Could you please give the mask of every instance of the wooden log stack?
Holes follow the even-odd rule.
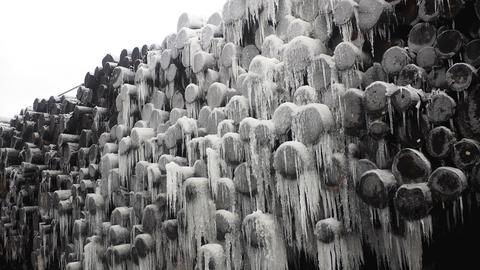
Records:
[[[373,252],[377,264],[393,269],[422,269],[422,250],[432,242],[432,230],[460,227],[467,213],[464,206],[476,204],[480,185],[480,83],[476,69],[480,66],[478,1],[294,0],[227,0],[222,11],[206,19],[185,13],[179,17],[177,30],[159,43],[122,50],[118,56],[107,54],[93,72],[88,72],[76,95],[37,99],[7,124],[0,124],[0,257],[29,269],[138,269],[145,270],[182,269],[262,269],[360,269],[366,262],[364,251]]]

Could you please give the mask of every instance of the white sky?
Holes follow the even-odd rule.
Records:
[[[83,82],[86,72],[95,70],[107,52],[118,55],[123,48],[131,48],[145,44],[161,43],[166,35],[176,31],[176,27],[179,16],[184,12],[203,16],[207,18],[216,11],[221,11],[225,0],[78,0],[74,1],[56,0],[0,0],[0,116],[9,117],[19,113],[21,109],[32,105],[35,98],[48,98],[53,95],[57,95]]]

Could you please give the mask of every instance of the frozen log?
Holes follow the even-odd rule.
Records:
[[[266,57],[271,58],[279,59],[280,61],[282,55],[284,44],[283,40],[281,39],[277,36],[272,34],[273,35],[270,35],[266,36],[261,47],[261,54]]]
[[[219,38],[223,39],[223,27],[222,25],[218,25],[206,24],[201,30],[201,36],[200,34],[201,42],[201,46],[204,51],[210,51],[215,44],[212,44],[215,38]]]
[[[227,101],[227,97],[228,87],[225,85],[221,83],[216,82],[216,83],[211,84],[207,92],[206,99],[207,103],[212,109],[220,107],[224,107]]]
[[[238,47],[234,44],[230,42],[224,45],[219,61],[219,64],[224,67],[228,68],[232,67],[233,63],[239,64],[239,61],[241,52]]]
[[[423,0],[418,3],[419,6],[418,11],[418,17],[423,21],[427,22],[431,22],[436,20],[440,17],[441,9],[437,7],[438,3],[436,0]]]
[[[455,201],[462,195],[463,191],[467,188],[468,184],[466,175],[459,169],[451,167],[440,167],[433,171],[428,180],[428,184],[431,190],[433,197],[438,200],[443,202],[448,201]]]
[[[226,210],[217,210],[216,213],[215,218],[216,222],[217,238],[218,241],[224,241],[226,240],[225,236],[228,234],[233,234],[237,233],[240,229],[240,220],[237,214],[231,212]]]
[[[343,126],[346,132],[350,134],[357,134],[366,128],[365,113],[364,100],[366,100],[365,96],[365,92],[358,89],[350,88],[343,94],[342,98],[342,102],[344,105],[345,110],[343,114]]]
[[[196,268],[201,269],[209,269],[214,270],[223,269],[225,264],[225,257],[223,247],[222,245],[214,243],[210,244],[206,244],[201,246],[198,251]]]
[[[193,63],[192,68],[193,66],[193,72],[196,73],[203,72],[207,70],[215,67],[216,63],[214,56],[212,54],[202,51],[198,51],[193,57]]]
[[[464,38],[460,32],[456,30],[445,30],[438,35],[436,40],[436,44],[435,48],[438,56],[443,59],[449,59],[456,55],[462,47]]]
[[[444,92],[438,92],[440,93],[435,93],[430,96],[429,105],[427,108],[427,114],[428,118],[431,122],[439,124],[441,123],[448,122],[455,114],[456,108],[456,104],[455,100]]]
[[[317,92],[313,87],[309,86],[300,86],[295,92],[293,98],[293,102],[298,106],[306,105],[312,103],[314,103],[318,101],[317,94]]]
[[[58,146],[59,147],[66,143],[79,143],[80,137],[80,135],[76,135],[72,134],[61,133],[58,138],[57,144]]]
[[[453,145],[453,160],[456,166],[461,169],[469,168],[475,164],[480,160],[480,143],[473,139],[464,138]]]
[[[162,220],[164,217],[166,210],[164,209],[160,209],[157,205],[151,204],[146,206],[143,210],[142,221],[143,228],[146,233],[154,234],[156,232],[157,228],[160,228]]]
[[[388,104],[387,97],[393,93],[397,90],[397,86],[393,84],[386,83],[384,82],[378,81],[374,82],[367,87],[364,92],[364,106],[368,113],[375,115],[379,115],[388,110]]]
[[[216,182],[216,196],[214,200],[216,208],[218,211],[220,209],[231,210],[235,209],[235,205],[236,195],[235,185],[232,179],[226,178],[219,178]]]
[[[162,229],[165,234],[170,241],[174,241],[178,239],[178,223],[177,219],[169,219],[171,220],[167,220],[162,223]]]
[[[336,238],[343,234],[344,229],[342,223],[339,221],[333,218],[326,218],[328,219],[323,219],[317,222],[315,226],[315,230],[314,232],[317,239],[321,242],[326,244],[334,242]]]
[[[80,183],[80,190],[81,190],[83,194],[92,193],[94,192],[95,187],[95,183],[91,180],[81,180]]]
[[[327,52],[325,45],[318,40],[312,39],[308,37],[303,36],[299,36],[290,41],[285,47],[283,54],[283,58],[285,69],[291,71],[286,74],[285,78],[286,86],[295,89],[303,85],[304,77],[308,72],[308,70],[311,66],[312,62],[316,56]]]
[[[182,13],[179,18],[177,24],[177,32],[180,32],[181,29],[185,27],[187,28],[194,29],[198,29],[202,28],[205,22],[203,18],[202,17],[187,13]]]
[[[131,245],[129,244],[123,244],[119,245],[111,246],[106,250],[105,255],[105,257],[107,262],[109,266],[115,269],[118,267],[123,267],[123,266],[126,262],[130,260],[131,252]]]
[[[112,135],[118,140],[116,141],[121,141],[121,139],[129,135],[130,131],[129,127],[125,125],[121,124],[118,125],[114,128],[116,129],[112,128],[111,132],[113,132],[113,134]]]
[[[276,171],[278,171],[281,175],[287,179],[294,180],[298,178],[299,174],[303,173],[304,168],[311,168],[315,165],[312,157],[306,146],[299,142],[285,142],[279,146],[275,153],[274,158],[274,166]]]
[[[429,160],[422,153],[417,150],[409,148],[405,148],[400,151],[395,155],[392,166],[392,172],[399,184],[404,184],[419,183],[426,182],[431,172],[431,165]]]
[[[361,175],[360,180],[357,185],[356,189],[359,196],[365,203],[375,208],[383,209],[388,206],[389,200],[392,198],[397,187],[397,182],[394,176],[391,171],[387,170],[372,169],[367,171]]]
[[[464,52],[463,57],[464,55],[465,62],[473,66],[478,67],[480,66],[480,39],[476,39],[469,42],[465,45]]]
[[[175,48],[178,49],[183,49],[187,43],[190,39],[195,39],[196,41],[199,37],[198,36],[200,32],[198,30],[194,30],[186,27],[182,27],[178,32],[176,38]]]
[[[149,234],[140,234],[135,237],[132,249],[135,248],[135,250],[140,258],[145,258],[149,254],[155,250],[155,241],[151,235]]]
[[[423,47],[433,46],[436,40],[437,35],[437,31],[436,27],[432,24],[428,23],[418,23],[411,28],[408,37],[408,48],[413,52],[418,53]]]
[[[116,245],[123,244],[129,242],[130,238],[130,233],[128,229],[119,225],[113,225],[109,227],[108,234],[110,245]]]
[[[407,64],[407,65],[403,67],[398,76],[396,84],[400,86],[406,86],[410,85],[412,87],[417,89],[421,89],[425,88],[427,80],[427,75],[426,71],[422,68],[414,64]]]
[[[312,24],[299,18],[294,18],[296,19],[291,20],[289,25],[287,29],[286,36],[287,41],[290,41],[297,37],[301,36],[305,36],[307,37],[311,36],[313,29]]]
[[[132,148],[137,148],[142,147],[145,142],[149,139],[155,136],[154,130],[151,128],[133,128],[131,132]]]
[[[36,148],[29,148],[26,150],[25,157],[25,161],[29,163],[38,164],[43,164],[44,162],[44,156],[41,149],[34,147]]]
[[[243,119],[247,118],[250,114],[250,110],[248,98],[244,97],[245,96],[235,95],[237,96],[233,96],[225,106],[225,111],[228,118],[229,119],[233,120],[234,124],[238,125]]]
[[[463,91],[469,89],[471,85],[476,85],[478,81],[477,76],[477,70],[472,66],[468,64],[464,63],[456,63],[447,70],[446,75],[446,81],[450,89],[457,92]]]
[[[116,207],[112,212],[110,217],[111,225],[119,225],[123,227],[128,228],[130,229],[133,224],[132,225],[131,217],[133,209],[132,207]]]
[[[217,127],[220,122],[226,119],[227,119],[226,115],[224,111],[224,108],[214,108],[210,114],[208,118],[206,127],[208,135],[209,134],[216,134],[217,132]]]
[[[335,47],[333,59],[338,70],[342,71],[347,70],[354,68],[354,66],[358,65],[362,65],[364,59],[362,57],[362,51],[358,48],[351,42],[341,42]]]
[[[292,115],[298,110],[298,106],[296,104],[288,102],[285,102],[278,106],[276,110],[274,112],[272,119],[273,120],[276,134],[279,135],[287,134],[287,133],[291,128],[292,119]]]
[[[102,176],[102,179],[106,179],[106,178],[108,175],[108,173],[111,169],[118,168],[119,164],[119,161],[118,154],[110,154],[112,153],[102,156],[100,163],[100,172]]]
[[[333,129],[334,125],[333,115],[332,114],[327,106],[322,104],[316,103],[312,103],[301,107],[293,114],[292,119],[292,129],[296,137],[302,142],[307,145],[312,145],[317,143],[320,139],[322,134],[328,133]]]
[[[444,159],[448,157],[451,152],[453,148],[453,144],[456,140],[455,135],[451,130],[443,126],[439,126],[429,131],[426,140],[426,147],[428,152],[431,156],[435,158]]]
[[[378,25],[384,21],[388,21],[389,16],[393,13],[393,9],[391,4],[387,2],[389,1],[377,0],[372,1],[366,0],[360,0],[358,3],[358,26],[362,31],[366,31],[371,29]]]
[[[222,138],[222,157],[228,164],[232,165],[236,165],[244,161],[244,151],[243,142],[240,137],[239,133],[226,133]]]
[[[119,145],[115,143],[106,143],[103,147],[102,156],[110,153],[114,154],[118,153],[119,149]]]
[[[418,104],[419,106],[421,98],[419,94],[419,90],[416,89],[410,86],[410,84],[407,86],[401,86],[391,94],[391,103],[397,112],[406,112],[410,109],[414,109]]]
[[[341,26],[346,24],[352,21],[356,22],[356,17],[358,13],[358,3],[352,0],[342,0],[338,2],[337,2],[335,6],[333,8],[333,21],[337,26]]]
[[[250,64],[255,57],[260,54],[260,53],[256,46],[254,45],[246,45],[242,50],[240,54],[240,66],[247,71],[249,70]]]
[[[414,184],[405,184],[399,187],[395,195],[394,201],[397,210],[401,216],[408,220],[418,220],[428,216],[433,206],[433,203],[431,191],[427,183],[416,183]]]
[[[411,57],[405,49],[398,46],[393,46],[388,49],[383,55],[381,64],[385,71],[390,75],[397,75],[401,71],[403,67],[412,62]]]
[[[111,83],[114,88],[119,88],[122,84],[127,83],[133,84],[134,82],[135,76],[135,72],[127,68],[117,66],[113,71],[113,73],[111,79]]]
[[[256,195],[257,191],[257,182],[256,177],[252,174],[250,169],[247,169],[247,163],[241,163],[235,168],[234,172],[234,176],[233,180],[235,185],[236,191],[243,195],[248,196],[252,196]],[[248,171],[250,174],[249,176],[247,173]]]

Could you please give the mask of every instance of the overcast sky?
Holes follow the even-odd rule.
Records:
[[[35,98],[47,98],[53,95],[57,95],[83,82],[86,72],[93,71],[96,66],[101,65],[101,60],[106,53],[119,54],[123,48],[131,48],[145,44],[161,43],[166,35],[176,31],[178,17],[184,12],[201,15],[207,18],[216,11],[221,11],[225,0],[80,0],[75,1],[55,0],[1,0],[0,7],[1,12],[0,19],[0,117],[11,117],[20,112],[21,108],[32,105]]]

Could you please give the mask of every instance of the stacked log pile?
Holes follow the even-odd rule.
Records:
[[[63,96],[37,100],[0,129],[0,189],[1,195],[0,256],[37,269],[212,269],[299,269],[306,264],[317,270],[361,269],[366,249],[373,251],[377,265],[393,269],[422,269],[422,251],[432,240],[432,230],[460,226],[480,188],[480,94],[477,69],[480,64],[480,2],[456,0],[389,1],[379,0],[228,0],[221,11],[206,20],[187,13],[179,17],[177,31],[166,37],[162,43],[121,51],[119,56],[107,54],[93,72],[88,72],[75,97]]]

